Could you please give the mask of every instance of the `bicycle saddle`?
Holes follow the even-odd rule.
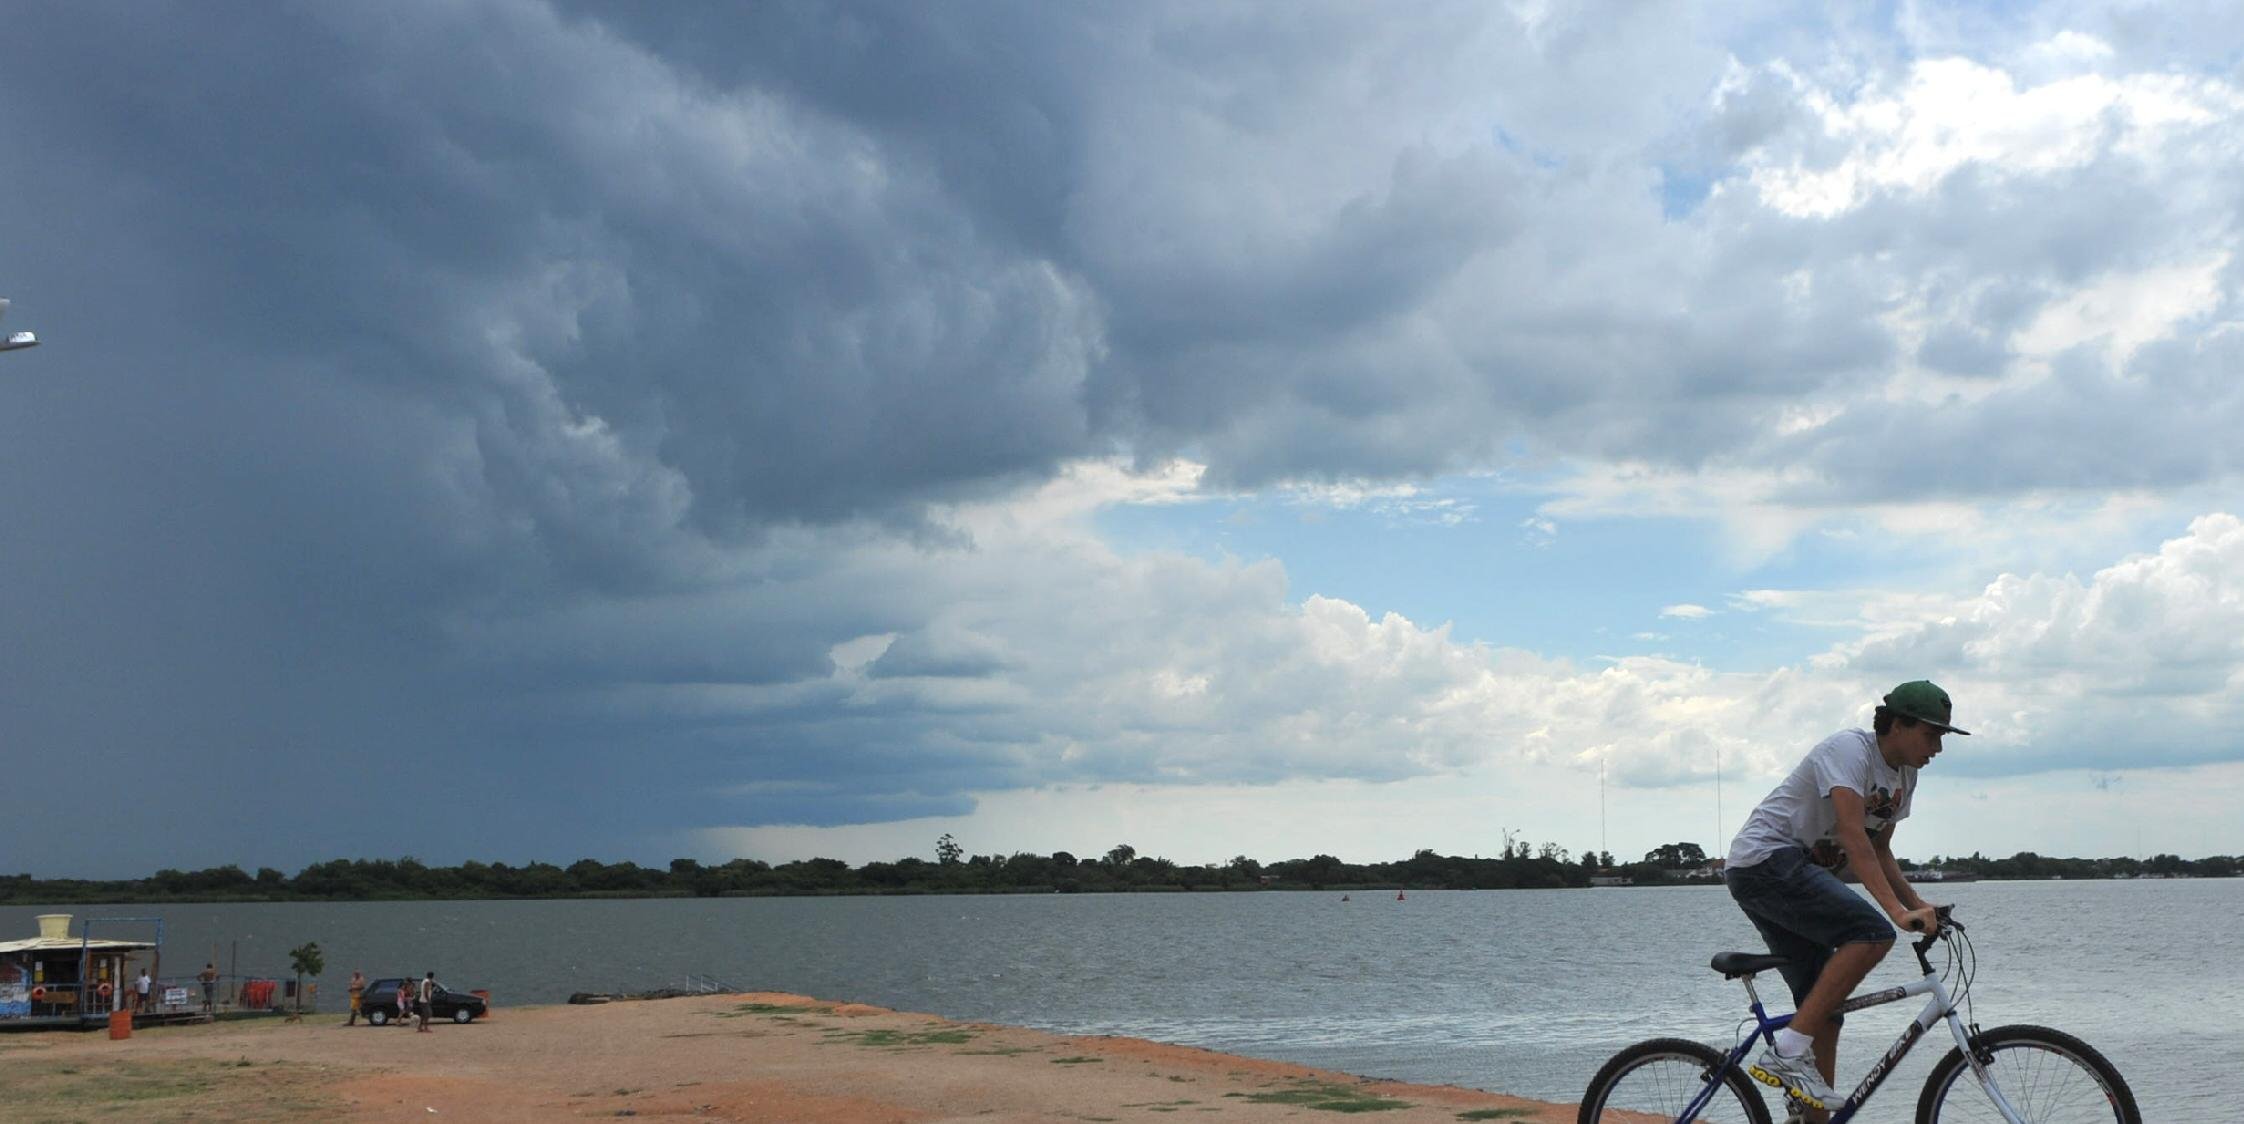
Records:
[[[1711,968],[1726,978],[1735,978],[1781,967],[1788,962],[1786,958],[1778,955],[1741,952],[1723,952],[1712,957]]]

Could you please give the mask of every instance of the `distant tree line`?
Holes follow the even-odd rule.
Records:
[[[1975,874],[1986,879],[2009,880],[2065,879],[2074,880],[2150,878],[2163,877],[2235,877],[2244,872],[2244,856],[2219,855],[2193,860],[2162,853],[2143,860],[2130,857],[2095,859],[2047,857],[2028,851],[2007,858],[1989,859],[1976,852],[1967,857],[1938,857],[1924,864],[1899,861],[1903,870],[1934,869]]]
[[[292,876],[267,866],[250,873],[234,865],[191,871],[164,869],[146,878],[118,880],[37,879],[28,874],[0,877],[0,902],[15,904],[106,902],[700,897],[874,894],[1585,888],[1593,877],[1621,878],[1642,886],[1706,879],[1708,860],[1697,844],[1679,843],[1656,847],[1638,862],[1616,863],[1609,852],[1585,852],[1578,858],[1554,844],[1507,843],[1496,856],[1446,856],[1426,848],[1393,863],[1351,864],[1326,854],[1266,863],[1242,855],[1220,864],[1188,865],[1139,854],[1127,843],[1087,858],[1067,852],[970,855],[948,834],[938,840],[933,861],[913,856],[854,867],[837,859],[814,858],[777,864],[742,858],[716,865],[676,858],[665,869],[583,859],[564,867],[538,861],[519,866],[471,861],[449,867],[429,866],[415,859],[339,859],[312,864]],[[1924,865],[1995,879],[2177,877],[2232,877],[2244,868],[2244,861],[2228,855],[2190,861],[2166,854],[2147,859],[2060,859],[2022,852],[2008,859],[1940,858]]]

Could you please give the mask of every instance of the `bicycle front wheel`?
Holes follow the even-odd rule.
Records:
[[[1609,1060],[1597,1073],[1586,1092],[1578,1117],[1579,1124],[1643,1124],[1675,1121],[1710,1082],[1717,1085],[1710,1100],[1694,1119],[1712,1124],[1770,1124],[1769,1113],[1758,1092],[1737,1069],[1726,1067],[1726,1055],[1704,1044],[1680,1039],[1654,1039],[1632,1045]]]
[[[1984,1031],[1970,1039],[1997,1088],[2028,1124],[2141,1124],[2141,1117],[2128,1085],[2107,1059],[2079,1039],[2045,1027],[2015,1024]],[[1917,1124],[2003,1124],[2004,1116],[1980,1087],[1961,1052],[1952,1048],[1932,1071],[1919,1102]]]

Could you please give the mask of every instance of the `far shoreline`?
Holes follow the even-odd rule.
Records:
[[[372,895],[368,896],[236,895],[157,897],[101,897],[59,900],[0,899],[0,907],[27,909],[68,909],[92,906],[149,906],[223,904],[331,904],[439,902],[754,900],[766,899],[845,898],[1191,895],[1441,893],[1717,888],[1724,885],[1718,878],[1676,878],[1614,885],[1471,887],[1386,883],[1309,886],[1148,886],[1063,889],[1049,887],[993,888],[822,889],[795,891],[753,890],[706,894],[671,891],[641,892],[582,892],[536,895]],[[1977,876],[1908,878],[1911,883],[1932,885],[2076,882],[2190,881],[2233,881],[2240,876],[2178,874],[2090,877],[2055,875],[2028,877]]]

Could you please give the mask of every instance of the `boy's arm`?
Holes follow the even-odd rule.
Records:
[[[1890,858],[1884,857],[1873,845],[1865,826],[1865,812],[1860,792],[1840,785],[1829,792],[1835,815],[1835,835],[1866,890],[1896,924],[1906,930],[1930,932],[1934,923],[1932,911],[1918,904],[1914,909],[1905,905],[1894,887],[1908,885],[1896,876],[1889,878]]]
[[[1931,908],[1914,889],[1896,863],[1891,850],[1891,840],[1897,824],[1889,823],[1871,836],[1871,841],[1890,886],[1900,901],[1910,910],[1921,910]]]

